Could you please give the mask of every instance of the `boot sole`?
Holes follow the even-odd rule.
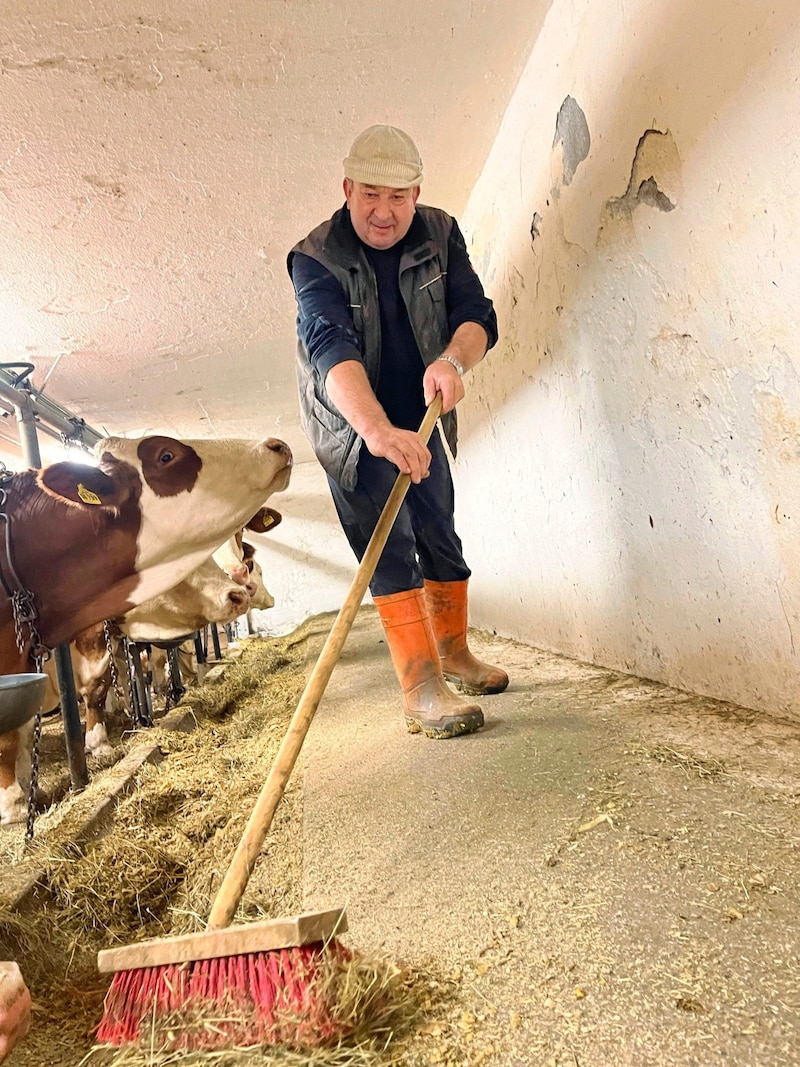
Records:
[[[503,686],[486,687],[472,686],[465,682],[458,676],[446,673],[442,676],[460,692],[470,695],[478,696],[481,695],[492,695],[504,692],[508,685],[508,681]]]
[[[432,722],[406,716],[406,723],[408,732],[413,734],[422,732],[430,739],[448,739],[478,731],[484,724],[484,719],[482,713],[470,715],[446,718]]]

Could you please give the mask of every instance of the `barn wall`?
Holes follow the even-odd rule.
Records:
[[[800,597],[798,442],[800,399],[797,316],[800,303],[797,182],[800,27],[794,0],[762,5],[736,0],[620,0],[619,4],[554,0],[462,222],[479,272],[497,305],[503,340],[472,376],[462,413],[462,446],[457,465],[458,521],[472,567],[472,622],[532,644],[744,705],[796,716]]]

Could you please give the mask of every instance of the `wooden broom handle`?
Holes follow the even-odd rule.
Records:
[[[289,726],[212,906],[206,929],[211,932],[229,925],[244,891],[314,716],[357,613],[410,484],[409,474],[399,474],[382,512],[347,595],[307,682]],[[417,434],[426,445],[441,413],[442,399],[438,393],[429,407]]]

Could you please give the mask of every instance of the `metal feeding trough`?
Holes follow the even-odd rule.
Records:
[[[38,673],[0,675],[0,735],[19,728],[41,711],[47,685],[47,675]]]

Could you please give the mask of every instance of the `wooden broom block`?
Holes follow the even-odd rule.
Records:
[[[320,912],[309,912],[295,916],[227,927],[217,930],[147,941],[142,943],[103,950],[98,954],[98,970],[102,973],[130,970],[295,947],[327,940],[347,931],[347,921],[344,907]]]

